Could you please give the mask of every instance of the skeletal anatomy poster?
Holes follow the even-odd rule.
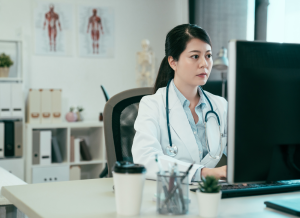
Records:
[[[53,3],[49,2],[40,1],[36,1],[35,4],[34,17],[35,41],[35,53],[43,55],[72,55],[72,37],[73,39],[72,30],[73,8],[72,4]]]
[[[97,6],[85,6],[81,5],[78,9],[79,29],[79,36],[78,41],[79,45],[79,55],[86,57],[101,57],[108,58],[114,56],[114,12],[112,8],[101,7]]]

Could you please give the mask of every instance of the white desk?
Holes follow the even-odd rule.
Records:
[[[2,196],[0,192],[0,217],[25,217],[25,216],[21,211],[17,210],[15,206],[7,199],[3,196]],[[1,190],[3,186],[11,186],[22,185],[26,184],[26,183],[14,175],[4,169],[0,167],[0,190]]]
[[[35,184],[5,187],[2,188],[2,195],[4,196],[18,208],[31,218],[39,217],[50,218],[77,218],[82,217],[86,218],[97,217],[120,217],[116,213],[114,194],[112,189],[113,183],[112,177],[107,179],[103,179],[83,180],[64,182]],[[221,200],[219,213],[219,217],[233,217],[254,218],[295,217],[290,215],[266,208],[263,202],[269,200],[288,198],[294,198],[299,197],[300,192],[292,192],[294,193],[267,195],[252,197],[234,198]],[[161,216],[156,213],[156,202],[152,201],[153,196],[156,191],[156,181],[146,181],[144,191],[141,213],[141,217],[154,217]],[[197,199],[195,193],[190,192],[190,196],[191,202],[188,215],[182,216],[175,217],[198,217]]]

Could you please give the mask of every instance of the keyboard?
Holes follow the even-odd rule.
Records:
[[[221,187],[222,193],[222,199],[236,197],[243,197],[250,196],[267,194],[271,194],[287,192],[296,191],[300,191],[300,180],[290,180],[288,181],[280,181],[271,183],[249,184],[245,185],[245,186],[241,184],[237,185],[230,185],[226,184],[222,185],[221,183],[222,189]],[[194,189],[189,189],[192,191],[196,192],[198,188],[192,188]]]

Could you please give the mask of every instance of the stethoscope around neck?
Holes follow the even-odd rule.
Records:
[[[205,116],[204,122],[205,130],[205,140],[206,144],[205,145],[207,149],[208,153],[209,156],[214,159],[220,159],[221,155],[223,151],[222,138],[220,120],[218,114],[215,112],[211,103],[211,102],[201,87],[199,86],[203,94],[207,100],[210,106],[211,110],[206,113]],[[208,116],[209,114],[213,114],[216,116],[219,127],[220,138],[219,141],[220,149],[221,147],[219,154],[216,156],[211,155],[208,143],[207,132],[207,122],[209,117]],[[166,148],[166,152],[168,156],[173,157],[175,157],[178,153],[178,147],[174,144],[172,142],[171,134],[170,130],[169,115],[169,99],[168,101],[169,86],[172,80],[172,78],[168,83],[166,89],[166,115],[168,132],[169,144]]]

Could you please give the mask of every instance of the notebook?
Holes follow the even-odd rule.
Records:
[[[300,206],[299,208],[300,202],[300,198],[295,198],[291,199],[286,199],[269,201],[263,202],[265,203],[267,207],[284,212],[300,217]]]

